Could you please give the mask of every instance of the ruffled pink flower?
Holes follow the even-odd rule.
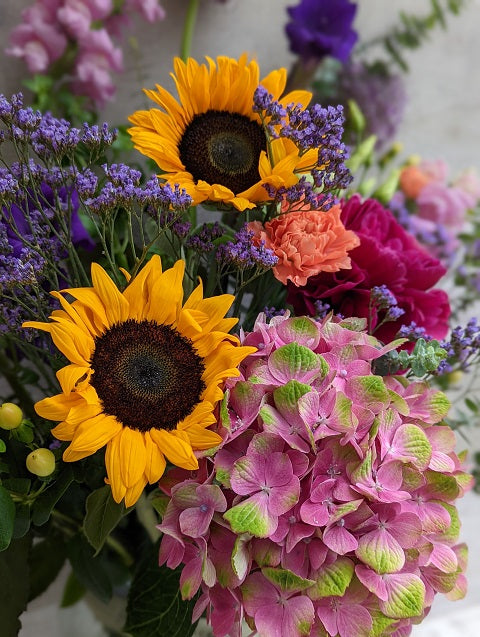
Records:
[[[22,23],[11,32],[10,45],[6,50],[6,54],[23,59],[32,73],[40,73],[46,71],[50,64],[61,57],[67,45],[67,40],[56,20],[56,10],[59,4],[58,0],[52,0],[48,3],[35,4],[22,12]]]
[[[340,219],[341,210],[339,205],[333,206],[329,211],[313,210],[301,201],[294,209],[286,208],[281,215],[267,222],[263,225],[257,221],[249,224],[249,229],[254,231],[256,241],[264,241],[267,248],[273,250],[279,261],[273,268],[274,276],[285,285],[289,281],[297,286],[306,284],[308,278],[322,272],[335,272],[341,269],[351,267],[348,252],[360,244],[354,232],[346,230]]]
[[[76,93],[88,96],[100,106],[113,97],[116,89],[110,74],[113,71],[119,72],[123,70],[122,51],[114,45],[106,29],[102,29],[88,32],[79,44],[80,48],[75,67],[75,79],[73,83],[73,88]]]
[[[418,208],[416,214],[421,218],[432,221],[436,224],[441,224],[451,229],[458,231],[461,229],[465,221],[467,211],[475,205],[475,198],[458,187],[450,187],[443,183],[431,181],[423,188],[418,195],[416,201]]]

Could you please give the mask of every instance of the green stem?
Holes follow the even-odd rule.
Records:
[[[190,0],[188,6],[184,26],[181,43],[180,56],[185,63],[190,54],[196,20],[199,4],[199,0]]]

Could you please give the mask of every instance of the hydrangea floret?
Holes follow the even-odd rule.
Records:
[[[426,615],[438,591],[454,599],[465,595],[466,546],[458,543],[459,525],[455,502],[472,483],[455,451],[455,435],[442,421],[450,406],[445,394],[432,388],[423,380],[410,381],[404,376],[381,376],[374,373],[374,362],[403,343],[404,338],[385,345],[365,332],[366,320],[355,319],[292,317],[287,313],[269,319],[260,313],[252,332],[241,335],[244,344],[258,349],[240,364],[241,376],[230,381],[219,415],[219,430],[224,440],[215,454],[201,459],[198,473],[178,472],[161,486],[170,497],[160,528],[163,533],[159,561],[174,569],[182,563],[181,589],[184,599],[200,593],[193,615],[195,621],[206,609],[215,637],[240,634],[244,618],[254,632],[265,637],[405,635]]]

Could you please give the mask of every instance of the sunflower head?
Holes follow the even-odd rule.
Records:
[[[54,292],[63,309],[52,312],[50,323],[28,322],[23,325],[49,332],[56,346],[71,362],[56,373],[63,393],[42,400],[36,404],[36,412],[46,419],[62,421],[51,431],[58,439],[71,442],[64,452],[64,461],[76,461],[92,454],[106,444],[106,468],[114,499],[129,506],[135,503],[147,483],[157,482],[165,470],[167,460],[180,467],[193,470],[199,466],[194,452],[212,448],[221,442],[220,436],[209,428],[216,422],[214,411],[216,404],[223,396],[222,384],[228,377],[239,376],[238,365],[254,348],[240,346],[238,338],[228,333],[238,319],[224,317],[234,298],[227,295],[204,299],[201,282],[184,304],[182,285],[185,263],[181,260],[163,273],[159,256],[154,256],[122,293],[98,264],[92,264],[92,287],[63,290],[75,300],[70,303],[58,292]]]
[[[277,139],[270,143],[270,152],[267,157],[267,135],[258,114],[253,111],[254,92],[260,83],[272,96],[283,104],[298,100],[306,107],[311,97],[309,92],[299,91],[281,98],[286,82],[286,70],[282,69],[272,72],[260,81],[258,64],[244,55],[238,60],[219,56],[216,62],[207,57],[208,65],[200,64],[190,57],[185,64],[180,58],[175,59],[173,77],[178,93],[178,101],[162,87],[157,85],[156,90],[145,90],[147,96],[158,104],[159,108],[136,112],[129,118],[134,126],[129,130],[136,149],[156,161],[163,172],[160,176],[172,184],[177,183],[189,193],[195,204],[208,200],[232,205],[240,211],[270,199],[264,185],[289,187],[298,181],[294,171],[302,162],[296,149],[287,140]]]

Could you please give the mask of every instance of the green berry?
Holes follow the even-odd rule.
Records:
[[[32,473],[40,477],[45,477],[50,475],[55,469],[55,456],[48,448],[38,448],[29,454],[26,459],[26,465],[28,470]]]
[[[12,430],[18,428],[22,422],[23,418],[23,413],[21,409],[16,405],[12,403],[3,403],[0,407],[0,428],[7,430]]]

